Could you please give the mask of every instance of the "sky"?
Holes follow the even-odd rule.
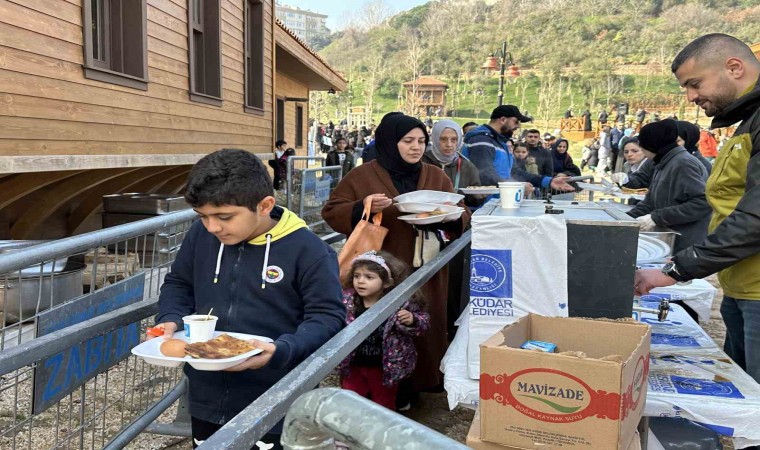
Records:
[[[361,7],[367,1],[353,0],[281,0],[280,3],[293,7],[297,7],[328,15],[326,22],[327,26],[332,32],[344,28],[340,22],[341,17],[346,13]],[[407,10],[425,3],[429,0],[384,0],[395,12]]]

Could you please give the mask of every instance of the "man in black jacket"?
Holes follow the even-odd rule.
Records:
[[[539,175],[547,177],[553,177],[553,164],[550,151],[541,146],[541,139],[539,130],[535,129],[531,129],[527,131],[525,138],[528,150],[528,158],[534,158],[539,170]]]
[[[713,117],[712,127],[721,128],[741,122],[734,134],[725,144],[715,163],[715,169],[706,186],[706,195],[713,210],[707,238],[677,253],[661,271],[652,269],[636,271],[635,290],[640,294],[647,294],[653,288],[704,277],[717,272],[725,295],[721,307],[721,314],[726,325],[727,334],[724,351],[754,379],[760,382],[760,155],[760,63],[747,45],[732,36],[714,33],[696,39],[678,53],[671,68],[679,82],[685,89],[688,100],[702,107],[708,117]]]

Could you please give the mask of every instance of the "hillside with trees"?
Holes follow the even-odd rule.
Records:
[[[378,11],[388,11],[381,0],[366,3],[357,11],[349,26],[332,37],[332,42],[319,52],[330,64],[343,72],[350,83],[348,91],[334,95],[319,94],[313,99],[314,117],[326,118],[351,106],[364,105],[370,107],[375,115],[404,106],[401,84],[422,75],[434,76],[448,83],[447,110],[456,117],[481,117],[495,105],[498,77],[481,69],[484,60],[506,40],[513,63],[519,67],[522,76],[506,80],[505,102],[517,104],[538,118],[555,118],[570,108],[576,113],[588,105],[593,110],[618,101],[628,101],[631,106],[675,110],[687,108],[668,66],[678,50],[695,37],[710,32],[727,32],[749,43],[760,41],[760,0],[445,0],[433,1],[388,18],[379,17]]]

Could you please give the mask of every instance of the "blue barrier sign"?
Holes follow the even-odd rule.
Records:
[[[33,413],[38,414],[57,402],[98,374],[103,372],[129,355],[132,348],[140,343],[140,324],[137,322],[85,341],[57,354],[38,362],[34,377]],[[84,295],[62,305],[39,314],[37,321],[37,337],[42,336],[143,300],[144,294],[145,276],[143,272],[93,293]]]

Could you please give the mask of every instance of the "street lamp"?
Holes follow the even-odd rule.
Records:
[[[498,56],[491,54],[486,60],[481,69],[490,70],[495,70],[498,68],[500,72],[499,80],[498,105],[503,105],[504,87],[504,82],[505,74],[511,78],[520,76],[519,68],[513,64],[511,54],[507,50],[507,41],[502,42],[501,50]]]

